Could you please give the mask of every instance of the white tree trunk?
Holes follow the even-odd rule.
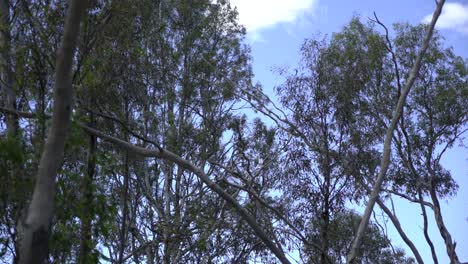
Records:
[[[72,108],[72,65],[80,28],[80,23],[87,5],[87,0],[71,0],[67,13],[61,46],[57,53],[55,76],[54,104],[53,108],[52,123],[39,164],[33,195],[25,216],[18,222],[19,263],[46,263],[48,256],[48,244],[51,221],[53,214],[56,175],[63,160],[65,144],[69,128],[71,108]]]

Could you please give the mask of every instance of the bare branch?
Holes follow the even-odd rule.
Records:
[[[425,206],[423,204],[423,198],[421,190],[419,190],[418,195],[420,202],[420,206],[422,211],[423,219],[423,228],[424,236],[431,250],[431,254],[434,262],[434,264],[438,264],[438,260],[433,243],[429,236],[428,229],[428,220]]]
[[[21,111],[13,109],[2,107],[0,105],[0,112],[1,112],[5,114],[12,115],[19,118],[25,118],[30,119],[39,117],[36,115],[38,114],[27,112]],[[46,116],[49,118],[52,116],[48,115]]]
[[[109,119],[118,123],[124,128],[126,132],[130,134],[136,138],[141,140],[144,142],[149,143],[153,145],[159,149],[162,150],[162,149],[159,143],[155,142],[155,141],[142,136],[136,133],[128,127],[128,125],[123,121],[115,117],[105,113],[97,112],[89,108],[84,107],[83,109],[84,109],[89,112],[107,119]]]

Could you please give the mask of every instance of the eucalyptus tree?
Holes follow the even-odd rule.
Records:
[[[390,135],[394,138],[393,144],[386,147],[395,149],[389,167],[388,178],[382,182],[385,191],[422,204],[424,218],[426,205],[434,209],[438,226],[445,241],[450,259],[457,261],[454,244],[443,222],[438,199],[456,191],[456,184],[450,174],[440,166],[441,156],[463,135],[466,124],[466,113],[462,112],[466,105],[466,62],[442,46],[440,35],[436,32],[432,41],[428,42],[432,29],[425,26],[396,26],[396,36],[392,38],[377,31],[374,23],[364,24],[355,18],[341,32],[333,34],[330,40],[308,40],[303,44],[301,65],[291,73],[283,69],[278,70],[286,81],[276,88],[282,107],[276,105],[257,88],[245,90],[246,98],[254,108],[272,119],[282,131],[284,138],[293,138],[285,144],[289,147],[282,156],[284,160],[283,182],[281,187],[295,225],[304,232],[314,234],[314,242],[320,244],[323,251],[318,261],[323,262],[330,251],[330,224],[335,215],[346,207],[346,202],[365,201],[379,172],[383,173],[380,161],[383,156],[382,145],[394,116],[392,112],[408,83],[403,80],[412,76],[408,81],[414,86],[414,92],[407,97],[406,109]],[[409,239],[394,212],[384,204],[385,195],[376,200],[392,221],[405,242],[410,248],[418,263],[422,263],[422,257],[414,243]],[[414,74],[414,61],[417,57],[420,74],[417,80]],[[423,56],[418,52],[428,45],[427,53]],[[431,196],[432,204],[423,199],[424,194]],[[428,236],[426,218],[425,231],[426,239],[432,244]],[[359,250],[355,244],[351,256]],[[383,25],[377,18],[376,23]],[[432,176],[427,176],[432,169]],[[307,249],[304,242],[303,249]]]
[[[40,178],[56,186],[54,218],[48,205],[44,219],[51,219],[49,249],[40,257],[55,262],[97,263],[102,260],[114,262],[181,263],[243,262],[256,261],[289,263],[282,248],[299,250],[304,261],[326,263],[341,262],[351,245],[350,232],[361,217],[347,210],[346,203],[363,201],[370,192],[382,155],[381,146],[399,96],[404,92],[402,79],[409,75],[418,47],[426,45],[422,39],[426,31],[408,26],[397,27],[397,36],[392,42],[373,27],[356,19],[329,40],[308,40],[303,44],[301,65],[294,74],[280,71],[286,82],[276,88],[282,107],[277,107],[251,82],[252,74],[248,47],[242,44],[245,31],[237,22],[237,14],[227,1],[192,0],[188,1],[127,1],[93,1],[83,19],[76,56],[68,57],[66,80],[68,92],[72,86],[76,97],[72,105],[66,92],[71,118],[70,129],[57,124],[57,108],[50,114],[52,105],[61,104],[60,92],[52,101],[53,87],[64,80],[51,78],[53,73],[63,71],[63,67],[54,63],[62,35],[75,36],[62,26],[67,5],[65,1],[2,1],[1,63],[2,99],[1,111],[5,118],[0,145],[0,169],[9,173],[0,175],[6,184],[1,187],[2,213],[0,235],[2,248],[10,258],[18,258],[21,230],[15,227],[22,210],[34,211],[38,195],[28,201],[41,154],[48,149],[57,149],[57,158],[65,150],[63,161],[54,160],[54,172]],[[444,223],[438,199],[455,192],[456,184],[440,163],[441,155],[461,137],[466,120],[466,63],[438,43],[429,45],[428,57],[422,60],[421,79],[415,81],[415,93],[409,96],[407,109],[393,134],[396,162],[390,164],[389,179],[383,182],[385,191],[421,203],[424,217],[426,205],[434,209],[437,222],[452,261],[457,262],[455,246]],[[390,243],[372,223],[357,259],[364,261],[412,262],[400,250],[391,250]],[[270,128],[257,119],[250,123],[238,110],[240,97],[249,100],[255,109],[273,118],[276,126]],[[58,130],[68,133],[68,139],[46,144]],[[399,222],[379,197],[377,202],[398,227]],[[400,226],[400,233],[407,244],[411,243]],[[412,250],[419,263],[420,257],[413,244]],[[72,58],[77,61],[72,68],[69,64]],[[55,197],[53,192],[41,197]],[[38,186],[45,182],[37,179]]]
[[[286,224],[283,216],[284,210],[283,205],[276,195],[278,180],[280,176],[276,173],[281,165],[278,157],[282,150],[276,136],[277,131],[276,127],[269,127],[256,117],[250,125],[246,115],[234,117],[229,125],[232,136],[223,163],[211,163],[220,168],[219,180],[221,184],[231,189],[249,212],[253,215],[276,244],[283,246],[288,246],[287,238],[282,230]],[[265,245],[247,229],[243,228],[236,233],[239,239],[238,246],[231,251],[233,255],[239,255],[234,260],[246,262],[250,259],[260,260],[264,262],[275,262],[274,257]],[[239,224],[245,225],[245,223],[239,222]],[[247,243],[241,241],[250,241]]]
[[[389,192],[421,204],[422,213],[424,224],[424,236],[431,249],[434,263],[438,262],[434,247],[428,232],[428,216],[425,208],[433,211],[438,230],[445,243],[448,256],[452,263],[459,262],[455,249],[455,244],[444,222],[439,199],[456,195],[458,187],[449,170],[441,165],[441,160],[446,152],[458,142],[463,142],[462,137],[466,131],[467,116],[466,112],[468,91],[467,72],[468,66],[467,61],[453,53],[453,49],[444,47],[442,38],[439,34],[435,33],[432,41],[422,62],[419,79],[415,82],[413,92],[408,97],[404,113],[394,135],[396,152],[394,158],[405,166],[395,166],[390,174],[393,182]],[[396,57],[395,71],[401,76],[407,76],[410,58],[414,57],[417,49],[422,45],[421,40],[425,30],[423,26],[410,26],[406,24],[396,25],[395,29],[398,34],[394,41]]]
[[[273,118],[282,129],[282,136],[286,144],[282,157],[283,163],[279,187],[283,195],[282,199],[288,201],[288,213],[296,226],[304,233],[318,232],[320,239],[312,241],[320,245],[321,253],[318,262],[326,263],[330,245],[330,224],[335,213],[344,209],[347,201],[360,200],[365,192],[360,186],[361,179],[376,170],[379,152],[375,145],[382,139],[383,129],[375,124],[381,123],[381,116],[372,114],[382,112],[375,109],[381,107],[382,103],[373,100],[381,90],[389,90],[390,84],[384,75],[385,70],[391,69],[391,62],[386,58],[382,37],[371,27],[363,24],[356,18],[340,32],[333,35],[331,40],[307,40],[302,47],[302,58],[300,66],[291,74],[286,71],[279,70],[285,79],[284,83],[276,88],[281,103],[286,112],[280,109],[268,110],[263,104],[270,102],[254,95],[262,93],[257,90],[249,91],[255,99],[252,103],[258,110]],[[310,230],[312,226],[317,230]]]
[[[92,127],[142,147],[164,148],[214,175],[222,173],[212,163],[222,163],[225,155],[224,135],[232,118],[238,87],[248,85],[251,77],[248,49],[241,44],[244,29],[237,24],[235,13],[226,2],[194,1],[145,1],[141,2],[125,1],[111,6],[111,17],[102,32],[98,42],[90,51],[83,64],[82,74],[77,77],[85,83],[80,91],[79,102],[81,109],[94,117]],[[124,155],[123,161],[105,164],[101,176],[110,179],[102,186],[116,202],[117,210],[113,211],[117,220],[117,225],[112,225],[107,236],[101,237],[101,244],[110,252],[108,256],[101,256],[113,261],[196,262],[239,257],[248,258],[249,254],[234,252],[226,246],[236,242],[241,247],[249,248],[249,242],[235,237],[235,230],[241,229],[246,232],[246,226],[224,201],[217,199],[192,171],[168,161],[157,159],[143,160],[131,155]],[[105,145],[106,153],[116,153],[109,145]],[[101,62],[110,60],[110,65]]]
[[[1,189],[1,200],[0,213],[2,216],[0,222],[0,239],[1,243],[0,248],[0,257],[10,257],[14,255],[13,241],[15,237],[14,231],[19,212],[18,204],[22,203],[26,199],[20,195],[18,189],[26,187],[23,185],[25,177],[22,165],[25,159],[22,149],[22,142],[19,129],[19,119],[14,116],[7,116],[4,123],[6,127],[2,134],[0,145],[0,161],[0,176],[3,183]],[[14,83],[12,49],[14,35],[11,30],[12,22],[9,1],[0,1],[0,8],[0,83],[1,87],[0,94],[3,107],[16,109],[16,93]]]
[[[380,169],[377,177],[372,189],[365,211],[354,240],[353,245],[348,255],[347,263],[353,263],[357,253],[356,252],[369,221],[373,208],[379,197],[381,190],[382,184],[385,179],[390,162],[391,148],[393,134],[397,124],[401,117],[406,99],[414,83],[418,76],[421,66],[421,62],[424,57],[428,47],[438,19],[441,14],[445,1],[441,0],[436,2],[436,7],[426,33],[424,37],[423,44],[412,64],[411,70],[404,84],[399,91],[399,95],[396,107],[392,113],[392,117],[387,129],[383,146],[383,153],[380,164]]]
[[[232,239],[246,250],[251,242],[240,240],[234,236],[236,230],[246,231],[243,221],[233,229],[233,222],[243,219],[282,262],[288,263],[278,244],[272,241],[247,209],[216,182],[210,179],[217,169],[211,164],[224,158],[223,134],[231,120],[238,87],[249,85],[251,74],[248,51],[241,43],[245,30],[236,23],[236,12],[224,1],[173,1],[117,2],[105,1],[94,3],[85,19],[72,79],[76,92],[76,104],[63,166],[59,172],[56,201],[58,206],[53,224],[50,256],[44,251],[42,257],[59,262],[75,261],[83,263],[96,262],[100,259],[123,262],[131,260],[153,262],[203,261],[207,252],[211,254],[208,258],[250,258],[250,250],[238,252],[225,250],[227,246],[217,245],[218,250],[206,247],[210,239],[229,244]],[[55,57],[46,49],[48,37],[54,41],[63,29],[58,21],[63,17],[66,4],[62,2],[46,3],[34,2],[29,5],[21,1],[30,32],[36,30],[43,34],[27,34],[28,37],[38,37],[26,54],[37,54],[47,59]],[[25,118],[25,124],[32,124],[33,131],[44,131],[35,127],[36,119],[44,130],[49,124],[50,89],[53,82],[49,82],[45,73],[37,77],[44,90],[41,97],[34,93],[25,100],[30,107],[11,108],[9,104],[1,110],[8,116]],[[20,67],[39,69],[34,61],[21,61]],[[122,155],[98,137],[124,149]],[[224,222],[214,221],[212,216],[229,214]],[[222,234],[214,238],[214,229],[227,230],[216,233],[230,235],[227,241]],[[208,189],[220,195],[225,201],[217,199]],[[60,148],[65,141],[48,146]],[[154,159],[142,159],[149,154]],[[84,137],[83,128],[89,135]]]
[[[18,156],[8,153],[4,160],[11,166],[11,159],[21,159],[22,172],[18,175],[17,170],[8,167],[1,173],[10,171],[17,173],[9,178],[1,178],[5,183],[5,193],[12,199],[4,201],[11,208],[2,220],[2,227],[8,228],[10,237],[3,245],[10,250],[4,257],[18,261],[19,256],[19,232],[15,225],[19,222],[21,214],[25,218],[26,209],[32,193],[32,188],[38,168],[40,158],[43,151],[48,129],[51,124],[49,120],[52,106],[54,102],[52,98],[54,94],[54,73],[57,68],[55,61],[59,54],[61,40],[65,30],[63,21],[65,20],[67,7],[72,4],[62,1],[4,1],[8,11],[4,14],[11,14],[8,27],[11,41],[10,58],[10,72],[13,82],[13,104],[1,104],[11,113],[4,115],[6,119],[19,117],[18,111],[32,112],[28,119],[22,119],[18,128],[18,145],[6,138],[7,147],[1,151],[10,149],[22,154]],[[69,155],[70,146],[74,144],[80,144],[76,131],[72,129],[72,144],[68,141],[63,162],[67,170],[58,170],[56,180],[57,195],[55,201],[54,217],[50,226],[51,232],[48,249],[50,259],[61,262],[68,260],[67,256],[76,252],[66,245],[72,244],[70,238],[77,229],[76,226],[76,203],[69,201],[75,201],[78,193],[73,191],[77,189],[75,183],[80,181],[79,167],[84,163],[78,161],[77,156],[83,155],[83,150],[75,146],[73,151],[80,151],[73,155]],[[85,20],[96,19],[94,15],[99,4],[95,2],[89,6],[88,13],[92,17],[85,16]],[[71,76],[75,75],[79,66],[82,56],[78,56],[77,62],[71,66],[72,70]],[[75,36],[80,30],[73,28],[70,36]],[[79,38],[77,46],[88,45]],[[2,102],[8,102],[2,93]],[[2,86],[2,92],[6,90],[7,86]],[[47,209],[42,214],[47,217]],[[69,74],[59,73],[67,77]],[[2,70],[2,74],[9,72]],[[71,54],[68,49],[66,54]],[[55,193],[51,189],[50,194]],[[47,246],[48,242],[42,245]]]

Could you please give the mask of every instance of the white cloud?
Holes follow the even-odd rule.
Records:
[[[437,22],[436,27],[443,29],[450,29],[458,31],[464,33],[468,34],[468,5],[464,5],[460,3],[452,2],[450,3],[445,3],[442,13]],[[424,17],[423,22],[428,23],[432,20],[432,15],[428,15]]]
[[[302,15],[313,10],[318,0],[231,0],[231,4],[237,7],[240,23],[244,25],[249,33],[256,35],[259,30],[271,27],[279,23],[293,23]]]

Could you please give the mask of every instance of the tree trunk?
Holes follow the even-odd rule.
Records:
[[[58,51],[57,56],[55,72],[55,84],[53,114],[51,126],[40,161],[35,184],[33,195],[25,216],[18,222],[19,248],[19,263],[46,263],[48,258],[48,250],[50,227],[53,214],[56,175],[63,160],[65,144],[69,128],[72,103],[72,68],[73,58],[77,44],[80,27],[80,22],[84,14],[87,4],[87,0],[72,0],[68,9],[61,46]]]
[[[3,97],[4,107],[15,110],[17,109],[16,102],[16,96],[14,80],[14,76],[12,71],[11,56],[11,32],[9,2],[8,0],[0,0],[0,89],[0,95]],[[14,188],[14,202],[16,203],[15,208],[7,217],[12,223],[11,228],[14,228],[14,223],[18,222],[18,218],[26,200],[26,194],[29,192],[18,192],[18,188]],[[6,123],[7,137],[20,141],[20,136],[18,116],[12,115],[5,115]],[[10,168],[9,178],[13,181],[22,183],[19,188],[24,188],[25,178],[23,165],[18,163],[13,163]],[[17,262],[19,248],[15,244],[15,257],[14,262]],[[16,241],[16,231],[11,236],[12,241]]]
[[[126,245],[127,236],[127,232],[128,228],[127,229],[128,207],[128,199],[129,179],[130,175],[129,174],[129,156],[128,151],[125,151],[123,157],[124,174],[124,178],[122,198],[122,222],[120,230],[120,242],[119,255],[119,259],[118,263],[123,263],[123,259]]]
[[[171,230],[172,226],[171,215],[171,192],[170,188],[172,184],[172,168],[171,164],[165,164],[165,168],[164,193],[164,208],[165,220],[164,233],[163,231],[164,237],[164,251],[163,262],[166,264],[171,264],[171,246],[172,240],[171,236],[172,234]]]
[[[330,214],[329,210],[328,199],[325,206],[325,209],[322,216],[322,220],[323,222],[321,228],[321,238],[322,242],[321,244],[322,250],[320,254],[320,263],[328,263],[328,248],[329,244],[328,237],[328,233],[330,218]],[[324,198],[327,199],[329,198]]]

